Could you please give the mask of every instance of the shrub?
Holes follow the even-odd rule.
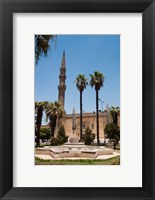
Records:
[[[59,142],[58,143],[58,138],[52,137],[51,138],[51,146],[57,146]]]
[[[95,133],[93,133],[91,134],[92,142],[93,142],[95,138]]]
[[[84,143],[87,145],[91,145],[92,140],[90,135],[86,134],[84,138]]]
[[[91,144],[95,138],[95,134],[91,132],[93,131],[88,127],[90,126],[87,126],[85,132],[84,139],[84,143],[87,145],[91,145]]]
[[[43,139],[41,140],[47,139],[47,135],[44,133],[40,133],[40,139]]]
[[[53,136],[51,139],[51,145],[54,146],[61,145],[65,143],[66,141],[67,143],[68,137],[69,136],[66,136],[65,130],[63,125],[60,125],[59,130],[58,128],[58,133],[57,137],[54,138]]]
[[[48,128],[41,128],[40,131],[40,139],[47,139],[47,141],[50,137],[50,129]]]
[[[58,131],[58,136],[60,137],[64,137],[66,135],[65,130],[63,125],[60,125]]]
[[[67,142],[68,136],[66,136],[66,133],[63,125],[60,125],[59,130],[58,128],[58,133],[57,137],[61,140],[62,140],[63,143]]]
[[[58,133],[57,138],[59,139],[60,143],[61,144],[65,144],[63,143],[67,142],[68,138],[68,136],[66,136],[66,133],[63,125],[60,125],[59,130],[58,128]]]

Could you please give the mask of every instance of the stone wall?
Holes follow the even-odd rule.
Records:
[[[85,130],[88,125],[92,130],[92,133],[95,133],[96,136],[96,113],[83,113],[83,133],[85,133]],[[104,129],[107,123],[107,119],[106,112],[99,112],[99,132],[100,138],[104,139]],[[67,135],[71,135],[73,133],[72,126],[72,115],[67,115],[65,116],[64,117],[63,122],[66,132]],[[80,115],[78,114],[76,114],[76,131],[75,131],[78,136],[80,135]],[[119,126],[120,124],[119,120],[118,120]]]
[[[85,130],[88,125],[92,130],[92,134],[93,132],[96,136],[96,113],[83,113],[83,135],[85,132]],[[107,119],[106,112],[99,112],[99,135],[101,140],[104,140],[104,129],[107,123]],[[63,118],[63,124],[67,135],[69,136],[73,134],[72,125],[72,114],[65,114]],[[75,131],[78,136],[80,136],[80,114],[76,114],[76,129]],[[120,127],[120,116],[118,116],[118,124]],[[48,127],[48,125],[45,126]],[[111,120],[112,122],[112,119]]]

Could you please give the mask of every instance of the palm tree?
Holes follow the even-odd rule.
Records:
[[[118,113],[120,112],[120,108],[118,107],[111,106],[110,112],[112,116],[113,120],[113,124],[114,122],[117,126],[118,122]]]
[[[56,126],[58,120],[60,121],[63,115],[63,110],[64,112],[63,108],[59,102],[55,101],[53,104],[53,102],[49,103],[47,107],[45,113],[46,111],[46,116],[48,120],[49,118],[50,123],[49,121],[49,125],[51,129],[51,137],[54,137],[54,134]]]
[[[88,84],[87,79],[85,76],[86,75],[80,74],[76,77],[76,81],[75,79],[77,89],[80,91],[80,141],[82,141],[82,94],[84,90]]]
[[[48,51],[50,47],[50,40],[55,43],[56,41],[57,36],[55,35],[35,35],[35,58],[36,64],[37,64],[39,60],[42,56],[42,55],[46,56],[48,55]]]
[[[37,138],[36,145],[36,146],[40,146],[40,131],[42,120],[43,112],[46,107],[48,103],[49,102],[35,102],[35,108],[36,120],[35,125],[36,123],[36,128],[35,130]]]
[[[96,122],[97,138],[97,145],[99,145],[99,126],[98,111],[98,103],[99,99],[98,94],[100,89],[103,85],[105,77],[104,74],[100,73],[99,71],[95,71],[94,74],[90,74],[91,79],[90,82],[91,87],[95,87],[96,93]]]

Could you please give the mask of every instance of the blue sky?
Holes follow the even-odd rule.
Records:
[[[63,51],[65,50],[66,58],[66,85],[67,87],[65,95],[65,110],[68,114],[72,112],[74,106],[78,114],[79,112],[79,93],[74,82],[75,78],[78,74],[83,74],[90,80],[89,74],[93,74],[95,71],[99,71],[105,75],[104,86],[100,89],[99,94],[100,99],[104,101],[103,108],[104,110],[107,104],[110,106],[120,106],[120,35],[58,35],[57,37],[56,46],[52,42],[50,49],[48,53],[48,57],[43,56],[35,67],[35,101],[58,101],[58,94],[59,74]],[[95,90],[89,86],[83,93],[83,111],[88,112],[92,112],[96,110]],[[101,104],[99,101],[99,109],[102,110]]]

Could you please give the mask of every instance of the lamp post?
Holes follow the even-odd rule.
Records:
[[[103,105],[104,101],[102,101],[99,97],[99,101],[101,102],[102,114],[103,112]],[[105,137],[105,133],[104,136],[104,145],[106,142]],[[104,126],[104,118],[103,120],[103,128]],[[103,131],[104,133],[104,130]]]

